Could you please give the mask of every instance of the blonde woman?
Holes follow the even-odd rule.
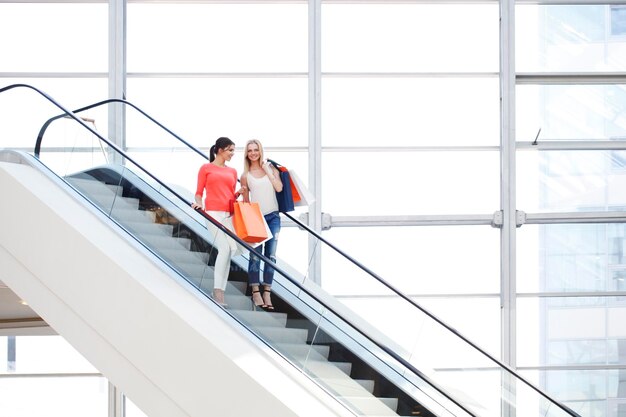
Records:
[[[274,310],[271,298],[271,288],[273,281],[274,269],[269,265],[264,265],[263,278],[263,293],[260,292],[260,264],[261,260],[254,252],[261,253],[275,263],[276,259],[276,252],[281,223],[276,193],[282,191],[282,184],[278,170],[271,165],[264,157],[263,146],[259,140],[254,139],[248,141],[245,146],[244,169],[240,179],[245,202],[257,202],[274,237],[255,248],[250,254],[248,269],[248,281],[252,295],[252,300],[255,306],[260,307],[268,311]]]

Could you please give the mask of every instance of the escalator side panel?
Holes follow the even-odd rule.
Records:
[[[4,197],[0,205],[0,218],[5,220],[0,240],[1,255],[0,278],[32,306],[37,313],[150,416],[168,416],[245,415],[249,413],[277,416],[331,416],[352,415],[310,380],[252,337],[240,331],[218,307],[208,302],[160,265],[143,247],[117,230],[94,208],[88,208],[50,178],[30,166],[0,162],[0,184]]]

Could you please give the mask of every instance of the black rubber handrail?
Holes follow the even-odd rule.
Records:
[[[121,103],[132,107],[144,116],[164,130],[198,154],[208,160],[209,158],[202,152],[189,143],[166,127],[135,105],[123,99],[116,99],[114,98],[105,100],[80,108],[73,111],[74,114],[82,112],[105,104],[116,103]],[[66,113],[59,115],[51,118],[44,123],[39,132],[34,149],[35,156],[39,157],[40,151],[44,133],[52,122],[61,118],[66,117]]]
[[[289,213],[284,212],[282,213],[294,222],[300,227],[304,229],[331,248],[346,259],[375,279],[398,296],[425,314],[440,325],[457,336],[459,338],[496,364],[524,383],[545,398],[558,406],[564,411],[573,416],[581,417],[568,407],[562,404],[538,388],[518,374],[511,368],[491,355],[436,316],[418,304],[374,272],[353,258],[334,244],[323,237],[314,230]]]

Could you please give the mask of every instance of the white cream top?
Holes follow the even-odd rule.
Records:
[[[247,177],[248,187],[250,194],[250,201],[258,203],[262,213],[265,215],[278,210],[278,204],[275,190],[267,174],[260,178],[257,178],[248,172]]]

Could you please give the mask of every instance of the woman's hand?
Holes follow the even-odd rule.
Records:
[[[262,167],[265,172],[270,178],[274,176],[271,163],[269,161],[265,160],[262,165]]]
[[[246,186],[242,186],[239,190],[235,192],[235,200],[237,200],[240,196],[244,195],[245,197],[245,191],[247,191],[247,187]]]
[[[195,202],[194,201],[191,205],[191,207],[195,210],[203,210],[203,207]]]

